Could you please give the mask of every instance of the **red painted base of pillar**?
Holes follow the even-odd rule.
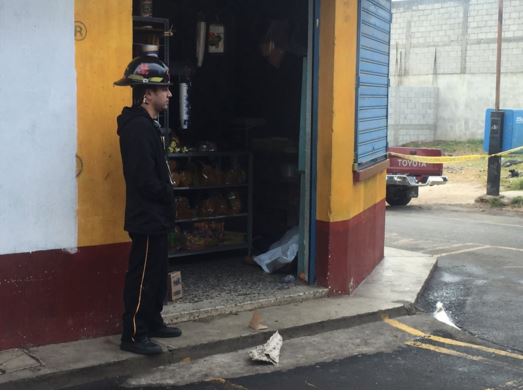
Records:
[[[317,256],[316,263],[318,282],[321,286],[328,287],[332,295],[350,294],[372,271],[384,256],[385,218],[385,201],[383,200],[349,220],[338,222],[317,222]]]
[[[123,291],[124,277],[127,267],[130,243],[80,248],[77,253],[73,254],[59,250],[7,255],[0,256],[0,350],[17,347],[25,347],[56,343],[114,334],[120,331],[121,317],[123,310]]]

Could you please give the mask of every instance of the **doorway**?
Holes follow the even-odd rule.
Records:
[[[154,0],[153,17],[167,20],[173,34],[167,39],[150,38],[155,33],[141,30],[135,37],[134,47],[136,56],[145,44],[158,43],[160,57],[165,54],[175,80],[173,91],[176,101],[165,116],[168,120],[167,132],[176,147],[173,171],[182,185],[180,190],[177,232],[173,234],[172,270],[181,271],[184,296],[172,306],[171,311],[190,315],[192,310],[257,302],[261,304],[277,300],[284,301],[295,296],[317,296],[319,292],[314,286],[315,166],[314,108],[315,104],[315,48],[317,44],[317,5],[314,0],[259,1],[248,0]],[[291,237],[297,238],[297,255],[294,260],[269,274],[262,271],[256,257],[267,252],[279,241]],[[214,241],[227,235],[236,236],[238,247],[222,247],[223,243],[213,242],[205,252],[206,240],[212,236]],[[198,154],[209,152],[208,156],[191,159],[179,156],[185,152]],[[231,178],[226,189],[212,188],[212,184],[226,184],[228,174]],[[195,182],[201,176],[215,178],[209,183]],[[141,2],[134,0],[134,14],[139,15]],[[225,155],[233,151],[244,153],[243,157]],[[200,220],[203,212],[212,222]],[[237,202],[235,210],[231,209],[231,200]],[[233,186],[240,183],[246,187],[238,189]]]

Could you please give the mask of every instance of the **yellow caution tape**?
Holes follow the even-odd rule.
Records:
[[[478,160],[483,159],[487,159],[490,157],[502,157],[510,155],[523,150],[523,146],[512,149],[491,155],[485,154],[468,155],[458,156],[425,156],[402,154],[394,152],[388,152],[389,156],[395,157],[422,163],[437,164],[459,162]]]

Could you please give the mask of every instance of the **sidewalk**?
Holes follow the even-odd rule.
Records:
[[[189,358],[192,360],[220,353],[224,353],[254,346],[264,342],[278,329],[285,339],[349,327],[377,320],[380,312],[387,312],[392,318],[406,314],[419,295],[436,264],[436,258],[426,255],[386,247],[384,260],[351,296],[307,299],[302,302],[267,307],[260,310],[264,323],[270,327],[267,331],[256,332],[249,329],[248,325],[252,312],[246,311],[218,317],[186,322],[179,325],[185,334],[179,339],[156,339],[164,348],[164,354],[150,358],[119,351],[119,336],[114,336],[39,347],[26,350],[17,349],[0,352],[0,388],[5,389],[35,388],[44,389],[70,388],[85,383],[143,372],[149,369]]]
[[[504,208],[506,207],[513,211],[521,211],[523,208],[523,190],[517,190],[513,191],[508,191],[500,192],[499,196],[490,196],[485,194],[480,196],[476,198],[475,203],[480,206],[489,206],[492,208]]]

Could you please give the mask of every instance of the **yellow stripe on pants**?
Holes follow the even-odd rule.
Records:
[[[133,330],[132,339],[134,342],[134,338],[136,334],[136,316],[140,308],[143,288],[143,284],[146,268],[148,258],[149,236],[147,236],[146,247],[144,264],[143,269],[140,286],[138,301],[136,310],[135,311],[133,317]]]

